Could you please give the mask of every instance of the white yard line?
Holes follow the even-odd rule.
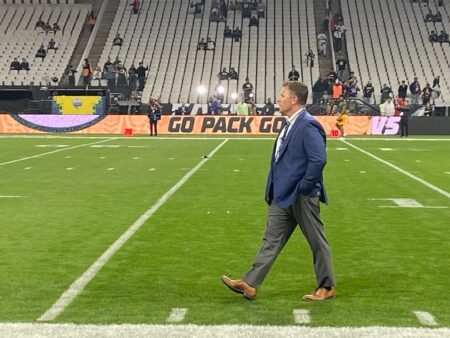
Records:
[[[23,196],[12,196],[4,195],[0,195],[0,198],[5,198],[3,199],[10,198],[14,198],[12,199],[17,198],[23,198]]]
[[[199,338],[222,337],[246,337],[250,338],[271,337],[296,338],[300,337],[317,338],[327,337],[332,338],[344,337],[349,338],[396,338],[403,337],[414,338],[418,337],[425,338],[438,338],[450,336],[450,328],[423,328],[401,327],[312,327],[295,325],[291,326],[245,325],[183,325],[178,324],[166,325],[120,324],[98,325],[88,324],[82,325],[78,324],[20,323],[0,323],[0,337],[68,337],[72,338],[85,337],[107,337],[112,338],[133,337],[137,338],[158,337],[195,337]]]
[[[311,321],[309,313],[309,310],[303,309],[294,309],[293,312],[295,323],[300,325],[309,324]]]
[[[118,138],[107,138],[109,139],[104,139],[100,141],[95,142],[86,144],[83,144],[67,148],[63,148],[56,150],[43,153],[27,157],[22,158],[15,160],[0,163],[0,166],[6,165],[23,161],[27,160],[41,157],[64,151],[66,151],[88,146],[101,143],[106,142],[117,139]]]
[[[404,170],[397,166],[389,162],[384,160],[377,156],[354,145],[345,140],[341,140],[342,142],[363,153],[384,164],[396,170],[405,175],[435,191],[438,192],[448,198],[450,198],[450,193],[416,176],[405,170]]]
[[[444,206],[423,206],[419,208],[426,209],[448,209],[448,207]],[[380,208],[418,208],[416,207],[407,207],[391,206],[377,206]]]
[[[192,170],[187,173],[171,188],[152,206],[142,215],[96,260],[59,298],[47,311],[38,318],[38,321],[49,321],[55,319],[78,295],[110,259],[134,234],[166,201],[198,171],[211,157],[227,143],[227,139],[218,145],[208,156],[208,157],[201,160]]]
[[[421,324],[427,326],[436,326],[437,324],[437,323],[433,315],[428,312],[420,311],[414,311],[414,313]]]
[[[169,316],[166,320],[166,322],[171,323],[179,323],[183,321],[188,311],[188,309],[184,308],[173,308]]]

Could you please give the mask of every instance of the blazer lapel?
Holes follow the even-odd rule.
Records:
[[[283,142],[281,146],[279,155],[278,160],[282,157],[292,136],[295,132],[304,116],[306,111],[306,109],[304,109],[304,110],[300,112],[298,117],[295,120],[293,124],[291,124],[289,132],[287,136]]]
[[[273,163],[275,159],[275,155],[277,146],[278,137],[279,138],[282,132],[285,125],[284,124],[282,129],[281,127],[281,129],[277,135],[277,138],[276,136],[274,144],[273,146],[272,157],[272,161]]]

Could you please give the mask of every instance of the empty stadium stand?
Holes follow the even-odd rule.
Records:
[[[206,95],[211,95],[218,82],[216,74],[224,67],[234,67],[239,75],[239,80],[226,80],[226,102],[232,102],[231,93],[240,92],[246,77],[249,77],[255,89],[255,98],[257,102],[264,102],[267,97],[275,98],[281,83],[286,77],[293,64],[302,71],[303,80],[310,86],[319,75],[318,63],[312,68],[307,67],[305,55],[310,47],[317,54],[315,21],[313,4],[306,0],[266,0],[266,18],[260,20],[258,27],[249,27],[247,18],[243,19],[241,10],[229,10],[226,22],[208,22],[211,9],[211,1],[206,1],[201,14],[194,14],[189,1],[163,0],[144,1],[139,15],[132,15],[128,0],[122,0],[120,4],[99,62],[102,67],[108,57],[113,61],[117,56],[128,69],[133,64],[137,66],[140,61],[149,66],[147,81],[143,94],[143,102],[148,101],[152,97],[161,97],[162,102],[206,102]],[[231,39],[224,39],[223,32],[226,25],[241,28],[243,37],[239,43]],[[216,51],[197,51],[197,44],[201,37],[209,37],[216,41]],[[113,39],[118,32],[124,39],[124,43],[121,47],[112,45]],[[200,98],[196,90],[201,84],[207,88],[207,94]]]
[[[249,18],[243,18],[241,10],[229,10],[225,22],[210,22],[209,17],[212,7],[212,0],[205,0],[201,14],[195,14],[190,1],[168,0],[144,0],[139,14],[132,14],[129,0],[110,0],[109,17],[101,28],[108,35],[96,38],[94,33],[89,43],[95,47],[94,68],[98,65],[102,67],[109,57],[113,62],[117,57],[127,69],[133,64],[137,67],[140,61],[149,66],[142,101],[147,102],[153,97],[159,97],[162,102],[182,103],[205,103],[218,84],[217,74],[224,67],[237,69],[239,79],[223,81],[225,89],[225,103],[233,102],[232,93],[242,93],[242,85],[248,76],[253,84],[256,103],[262,103],[269,97],[276,99],[280,85],[294,64],[300,72],[302,80],[311,87],[319,76],[330,69],[323,69],[320,73],[316,41],[318,12],[314,7],[323,5],[323,1],[293,0],[262,0],[266,7],[266,17],[259,20],[259,27],[249,27]],[[439,8],[436,0],[429,0],[425,6],[422,2],[379,0],[339,0],[333,6],[340,3],[346,27],[346,49],[350,67],[359,78],[361,87],[371,79],[378,95],[382,84],[391,85],[395,94],[399,83],[403,80],[410,82],[416,75],[422,87],[439,75],[443,101],[450,100],[450,84],[448,79],[450,55],[450,44],[429,43],[428,38],[431,31],[450,31],[450,8],[448,2]],[[2,53],[0,61],[0,85],[59,84],[70,61],[76,66],[81,60],[81,51],[90,51],[79,39],[92,5],[76,3],[72,0],[0,0],[0,31],[5,36],[0,42]],[[62,27],[62,31],[45,33],[34,26],[40,16],[45,21],[56,22]],[[34,58],[41,42],[45,48],[52,37],[58,43],[58,49],[49,51],[46,59]],[[10,64],[14,58],[27,59],[30,64],[30,71],[11,71]],[[238,42],[223,35],[225,26],[242,28],[242,39]],[[423,18],[429,10],[442,12],[443,21],[438,23],[425,23]],[[216,42],[214,51],[197,50],[198,40],[209,37]],[[310,48],[316,54],[316,61],[313,67],[306,66],[306,53]],[[118,32],[124,39],[122,46],[113,46],[113,39]],[[206,86],[206,94],[200,95],[197,90],[199,86]],[[91,33],[84,30],[84,43]],[[78,53],[74,54],[77,45]]]
[[[450,31],[450,21],[448,3],[439,9],[443,15],[443,23],[425,23],[424,18],[429,8],[434,12],[438,11],[435,1],[431,0],[424,6],[421,2],[380,0],[361,1],[357,0],[341,0],[343,15],[347,29],[346,37],[349,62],[352,70],[358,74],[362,84],[372,81],[378,94],[382,84],[391,85],[396,96],[398,86],[402,80],[412,83],[414,76],[418,79],[423,88],[428,81],[431,85],[435,76],[441,76],[440,86],[442,93],[441,100],[450,100],[450,88],[446,78],[449,73],[450,49],[449,44],[429,43],[428,37],[431,30],[439,31],[443,30]]]
[[[22,4],[26,5],[33,4],[35,5],[40,4],[51,4],[55,5],[60,4],[75,4],[75,0],[0,0],[0,4]]]
[[[32,4],[25,5],[0,5],[0,31],[4,35],[0,42],[0,48],[3,52],[0,61],[0,78],[3,85],[13,85],[48,84],[57,85],[64,73],[74,49],[86,17],[90,10],[90,6],[70,4],[60,5],[38,5]],[[52,30],[46,34],[41,28],[34,28],[40,16],[44,22],[57,23],[62,29],[54,34]],[[45,59],[36,58],[35,54],[42,43],[46,49],[50,38],[57,42],[58,50],[49,50]],[[25,58],[30,64],[30,72],[10,70],[10,65],[14,58],[21,60]],[[54,76],[58,81],[51,81]]]

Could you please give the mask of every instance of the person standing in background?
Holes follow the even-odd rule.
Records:
[[[249,108],[247,103],[246,103],[244,98],[242,96],[240,103],[237,105],[236,110],[236,114],[239,116],[245,116],[249,115]]]
[[[419,83],[418,84],[418,79],[419,78],[415,77],[413,82],[411,83],[409,87],[411,94],[411,104],[416,105],[420,104],[420,97],[422,93],[422,90]]]
[[[91,80],[93,72],[92,66],[87,58],[84,61],[82,68],[83,83],[85,87],[86,86],[90,85]]]
[[[160,107],[158,102],[156,99],[152,99],[151,98],[150,103],[149,111],[147,115],[149,120],[150,130],[150,136],[157,136],[158,132],[157,131],[157,124],[161,117]]]
[[[400,119],[401,117],[400,123],[400,127],[401,137],[408,137],[408,133],[409,113],[409,104],[407,100],[405,100],[403,105],[400,109]]]
[[[148,66],[146,67],[143,66],[143,62],[141,61],[139,64],[138,68],[136,69],[136,73],[138,77],[138,91],[143,91],[144,87],[145,87],[146,71],[148,71]]]
[[[398,89],[398,97],[404,99],[406,98],[408,86],[406,84],[404,80],[403,80],[400,85]]]
[[[90,27],[91,31],[92,32],[95,26],[97,19],[95,15],[93,10],[92,10],[88,18],[88,23]]]
[[[262,115],[267,115],[269,116],[274,115],[275,111],[275,107],[271,100],[271,98],[268,98],[266,103],[262,110]]]

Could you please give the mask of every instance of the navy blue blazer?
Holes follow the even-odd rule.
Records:
[[[327,197],[323,181],[323,170],[327,162],[326,153],[326,134],[320,123],[316,120],[304,109],[290,127],[288,134],[281,147],[278,161],[275,161],[275,156],[276,142],[273,150],[270,168],[267,181],[265,195],[265,199],[268,204],[274,202],[279,208],[286,208],[293,204],[298,198],[300,194],[311,196],[316,196],[320,191],[320,201],[327,204]]]

